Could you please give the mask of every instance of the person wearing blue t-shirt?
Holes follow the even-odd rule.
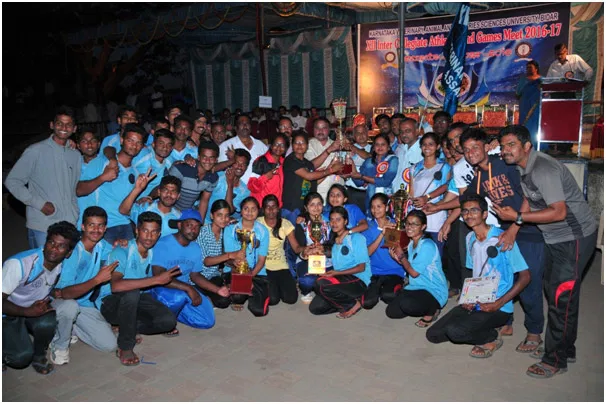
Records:
[[[470,194],[465,196],[461,204],[461,213],[465,222],[473,231],[466,237],[467,249],[466,266],[472,270],[474,277],[482,277],[499,273],[499,282],[495,302],[488,303],[464,304],[455,307],[427,330],[426,338],[433,343],[449,342],[474,345],[469,355],[475,358],[488,358],[503,345],[503,340],[496,329],[506,324],[513,312],[513,299],[530,283],[530,274],[526,263],[515,242],[512,249],[507,251],[498,251],[495,246],[499,243],[499,237],[503,231],[485,223],[488,216],[488,205],[484,197],[476,194]],[[514,283],[514,276],[517,272],[517,279]]]
[[[174,120],[174,130],[175,140],[171,154],[167,158],[171,166],[178,161],[185,161],[187,155],[195,159],[198,159],[198,147],[192,144],[188,143],[193,127],[193,121],[188,117],[184,115],[178,115]]]
[[[99,311],[100,300],[111,293],[109,282],[113,271],[117,266],[118,262],[108,263],[107,259],[113,247],[103,239],[107,222],[107,214],[101,207],[91,206],[85,210],[81,227],[82,236],[71,255],[64,261],[61,275],[55,288],[60,290],[61,298],[53,300],[53,306],[57,313],[57,317],[64,319],[58,322],[54,338],[51,344],[51,360],[54,364],[61,365],[69,362],[69,346],[72,333],[85,343],[102,352],[113,352],[117,347],[116,338],[111,328]]]
[[[182,273],[167,285],[153,288],[151,292],[154,297],[168,307],[177,317],[178,321],[193,328],[206,329],[213,327],[215,323],[215,318],[211,301],[194,287],[196,283],[195,275],[202,271],[202,258],[200,246],[196,243],[202,223],[202,219],[196,210],[185,210],[180,218],[171,220],[169,224],[171,228],[178,228],[178,233],[162,237],[153,248],[152,270],[154,274],[161,274],[170,268],[178,267]],[[166,335],[175,337],[179,333],[176,328]]]
[[[76,139],[77,147],[81,154],[81,166],[80,179],[84,178],[90,162],[96,158],[98,154],[100,142],[99,136],[94,131],[87,129],[83,129]],[[82,214],[87,207],[92,205],[92,201],[94,201],[94,194],[90,194],[83,196],[78,196],[77,203],[78,201],[79,217],[75,228],[80,228],[82,223]]]
[[[267,315],[269,306],[269,283],[267,276],[265,265],[266,258],[269,250],[269,234],[265,226],[257,221],[260,208],[258,201],[253,197],[248,197],[241,203],[241,211],[242,217],[238,222],[227,227],[224,231],[224,245],[225,253],[235,252],[242,249],[242,244],[238,239],[237,230],[241,229],[248,230],[254,233],[254,241],[246,246],[246,261],[253,277],[253,287],[251,299],[249,299],[248,308],[254,316],[259,317]],[[243,304],[247,299],[246,295],[233,294],[232,297],[232,308],[237,311],[241,310]],[[224,271],[232,272],[230,268],[226,267]],[[234,265],[238,266],[238,260],[235,260]]]
[[[404,288],[386,308],[386,315],[390,318],[398,319],[410,316],[421,317],[415,324],[418,328],[426,328],[437,319],[441,308],[446,304],[448,297],[448,289],[446,279],[442,269],[441,257],[437,245],[426,233],[427,225],[427,217],[421,210],[412,210],[405,219],[406,233],[410,240],[405,254],[401,247],[392,247],[389,252],[392,258],[397,260],[404,268],[409,275],[409,282]]]
[[[365,215],[359,207],[355,204],[347,203],[349,198],[349,194],[346,187],[340,184],[333,184],[329,190],[327,196],[327,203],[324,209],[323,214],[328,217],[331,209],[337,206],[342,206],[347,210],[349,219],[348,229],[353,233],[361,233],[368,229],[368,223]]]
[[[170,132],[171,134],[170,127],[171,125],[169,121],[165,118],[156,118],[158,119],[154,119],[151,130],[146,143],[146,146],[152,146],[153,142],[155,139],[155,133],[159,130],[164,129]],[[172,152],[172,147],[171,150]]]
[[[142,293],[142,289],[168,284],[175,277],[180,275],[180,268],[172,268],[157,275],[152,274],[151,265],[153,254],[151,250],[159,238],[162,220],[158,214],[151,212],[144,212],[138,218],[135,239],[129,241],[127,247],[116,247],[110,254],[107,261],[112,262],[118,261],[118,265],[111,275],[111,294],[103,298],[100,309],[102,315],[109,323],[119,327],[117,356],[123,366],[134,366],[140,363],[139,359],[133,350],[137,340],[137,333],[149,335],[169,332],[175,329],[177,320],[174,314],[166,306],[154,299],[150,293]]]
[[[175,206],[180,194],[181,182],[178,178],[169,175],[162,178],[158,190],[159,199],[151,202],[135,203],[135,200],[140,193],[153,179],[155,175],[149,170],[146,174],[139,175],[133,189],[120,205],[119,209],[120,213],[129,216],[133,223],[137,223],[138,216],[143,212],[149,211],[157,213],[162,219],[162,228],[161,237],[176,233],[176,229],[171,228],[168,221],[181,218],[181,212]]]
[[[369,224],[369,228],[362,233],[366,239],[371,265],[371,280],[367,290],[362,299],[362,305],[364,309],[370,310],[381,300],[388,304],[392,301],[402,289],[405,275],[405,271],[398,261],[394,260],[390,255],[388,250],[384,245],[384,237],[385,229],[390,228],[395,228],[395,221],[388,216],[389,202],[387,195],[380,193],[375,195],[371,198],[370,207],[372,218]]]
[[[234,163],[225,171],[218,172],[218,179],[216,185],[211,194],[208,202],[208,206],[205,223],[211,223],[210,210],[215,201],[223,199],[231,206],[232,217],[239,219],[240,215],[239,209],[241,202],[252,194],[247,186],[241,179],[246,171],[251,159],[250,153],[244,149],[234,149]]]
[[[106,147],[113,147],[117,154],[120,150],[121,146],[121,142],[120,140],[123,133],[124,127],[128,124],[138,124],[138,119],[136,111],[133,107],[126,105],[120,107],[117,118],[116,119],[119,127],[119,131],[113,134],[107,136],[103,139],[101,143],[100,150],[103,152]]]
[[[168,158],[172,151],[175,139],[174,134],[167,129],[158,129],[154,134],[151,145],[145,148],[149,151],[141,158],[133,161],[133,166],[139,174],[146,173],[151,167],[151,174],[156,174],[153,180],[148,183],[146,188],[141,192],[138,198],[142,198],[150,195],[155,197],[157,192],[156,186],[158,187],[163,177],[168,174],[171,164]],[[142,151],[140,155],[144,153]]]
[[[333,269],[319,276],[314,285],[315,295],[309,307],[310,312],[315,315],[328,314],[338,312],[337,318],[344,319],[352,317],[362,309],[361,300],[370,282],[371,274],[371,266],[364,236],[357,233],[349,233],[347,228],[348,220],[348,214],[346,209],[342,207],[336,207],[331,210],[330,217],[332,247],[330,253],[332,259]]]
[[[144,139],[147,135],[142,127],[134,124],[129,124],[125,126],[121,140],[122,148],[116,157],[117,165],[119,172],[115,179],[98,186],[94,205],[103,207],[108,215],[108,227],[104,238],[111,244],[118,239],[130,240],[134,237],[128,217],[120,213],[119,206],[133,188],[138,174],[132,164],[133,158],[138,155],[143,146]],[[111,166],[114,161],[100,155],[99,158],[90,163],[90,176],[94,177],[103,173],[107,166]],[[97,179],[87,181],[80,181],[77,187],[94,186]]]

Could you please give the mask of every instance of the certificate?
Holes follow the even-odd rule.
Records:
[[[322,274],[326,273],[326,255],[310,255],[308,258],[308,274]]]
[[[462,291],[459,300],[458,304],[492,303],[496,301],[499,282],[500,280],[500,275],[499,273],[490,276],[471,278],[465,279]]]

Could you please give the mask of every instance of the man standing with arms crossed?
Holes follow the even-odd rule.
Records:
[[[517,164],[522,180],[523,192],[530,206],[530,212],[517,212],[512,208],[493,204],[493,208],[502,220],[513,221],[519,225],[527,222],[536,224],[542,232],[546,243],[546,263],[543,282],[548,304],[548,318],[544,353],[539,349],[530,356],[541,358],[541,361],[529,367],[526,373],[534,378],[548,378],[567,371],[567,363],[576,361],[576,349],[575,344],[577,333],[580,290],[582,274],[592,255],[596,244],[597,234],[596,222],[572,174],[561,163],[549,156],[532,148],[529,131],[525,127],[518,125],[510,125],[501,130],[499,137],[503,158],[507,164]]]

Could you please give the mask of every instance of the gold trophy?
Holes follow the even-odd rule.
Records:
[[[409,203],[409,197],[407,192],[404,188],[404,184],[400,184],[400,189],[391,196],[391,200],[394,218],[396,223],[395,229],[386,229],[384,237],[385,241],[383,245],[389,248],[399,246],[406,252],[409,240],[409,239],[405,231],[405,220]]]
[[[315,255],[310,255],[308,258],[308,274],[324,274],[326,271],[326,256],[323,254],[317,254]],[[309,235],[312,240],[315,244],[321,244],[324,234],[323,224],[320,218],[316,217],[310,222],[309,227]]]
[[[241,294],[252,295],[252,276],[251,269],[246,258],[243,261],[238,263],[233,269],[231,276],[230,294]],[[246,251],[251,243],[254,247],[255,236],[254,232],[246,229],[240,228],[236,230],[236,236],[241,245],[241,249]]]
[[[334,114],[339,123],[336,131],[337,137],[340,143],[339,156],[340,163],[344,163],[343,148],[343,143],[344,139],[343,132],[343,120],[345,120],[346,116],[347,101],[344,98],[334,99],[333,102]]]

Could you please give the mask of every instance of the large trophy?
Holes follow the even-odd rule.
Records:
[[[346,119],[347,100],[341,98],[333,100],[333,105],[335,117],[339,123],[336,130],[337,138],[340,143],[339,156],[339,160],[343,165],[341,173],[344,174],[351,174],[353,167],[350,161],[349,163],[344,153],[343,145],[344,139],[343,121]]]
[[[230,294],[239,294],[252,295],[252,274],[246,257],[245,260],[237,264],[233,269],[231,276]],[[241,245],[242,250],[247,251],[249,245],[253,244],[254,247],[255,236],[254,232],[243,228],[238,228],[236,231],[236,236]]]
[[[326,256],[323,254],[317,254],[315,255],[310,255],[308,258],[308,274],[324,274],[326,271]],[[318,217],[316,217],[309,223],[308,228],[308,232],[311,239],[316,245],[321,245],[321,242],[325,234],[324,227],[322,220]]]
[[[401,184],[400,189],[391,196],[391,202],[393,210],[393,213],[396,224],[395,229],[386,229],[384,237],[384,246],[389,248],[399,246],[406,252],[409,241],[409,239],[405,231],[405,220],[409,203],[409,198],[403,184]]]

